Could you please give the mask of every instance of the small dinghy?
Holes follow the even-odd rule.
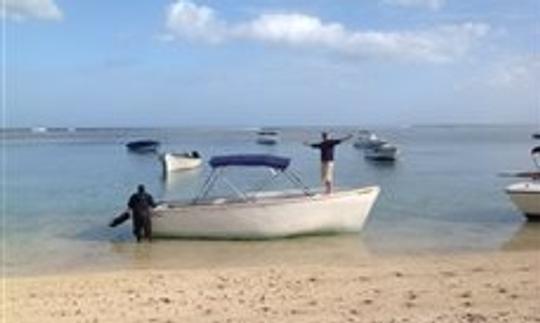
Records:
[[[197,198],[190,202],[166,202],[154,209],[153,226],[153,237],[177,237],[227,239],[264,239],[286,237],[299,235],[344,232],[357,232],[362,229],[380,191],[379,187],[373,186],[327,194],[313,193],[304,185],[296,173],[288,169],[291,159],[277,156],[253,154],[249,155],[230,155],[213,157],[209,163],[212,169]],[[248,192],[243,192],[224,177],[224,171],[230,167],[257,167],[268,170],[270,174],[268,180],[259,184],[255,190]],[[263,192],[262,189],[279,176],[284,177],[300,189],[292,191],[270,192]],[[235,198],[207,198],[210,192],[220,177],[221,182],[228,186],[239,197]]]
[[[163,154],[161,158],[164,172],[166,173],[176,171],[187,170],[199,167],[202,163],[202,159],[200,155],[197,151],[194,151],[190,153],[167,153]]]
[[[158,141],[152,140],[139,140],[137,141],[133,141],[126,144],[126,148],[131,152],[141,153],[156,152],[157,152],[158,148],[159,148],[160,144]]]

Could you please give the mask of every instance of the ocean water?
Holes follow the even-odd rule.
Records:
[[[124,144],[131,140],[150,138],[162,141],[161,151],[199,151],[206,160],[213,155],[233,153],[268,153],[291,157],[293,167],[309,186],[319,187],[318,152],[302,145],[303,140],[318,140],[322,129],[329,130],[337,137],[359,129],[350,127],[304,128],[281,128],[281,143],[273,147],[255,144],[255,129],[211,128],[147,129],[58,129],[34,132],[24,129],[3,130],[3,152],[6,160],[3,179],[4,207],[2,230],[4,268],[7,274],[57,273],[66,271],[138,268],[204,267],[290,263],[343,263],[368,255],[459,252],[529,248],[540,248],[540,226],[526,221],[504,193],[503,188],[516,180],[497,176],[502,171],[532,169],[529,150],[535,143],[529,135],[537,129],[529,126],[443,126],[439,127],[402,127],[370,128],[398,146],[402,153],[396,163],[378,163],[365,160],[362,151],[354,148],[351,141],[340,145],[336,152],[336,183],[341,188],[379,185],[383,190],[361,234],[307,237],[267,241],[230,241],[158,240],[151,244],[134,244],[129,223],[113,229],[107,227],[108,222],[125,208],[126,201],[138,183],[144,183],[157,200],[186,199],[194,197],[208,172],[208,167],[175,174],[164,179],[158,157],[153,154],[134,154],[126,151]],[[228,177],[243,189],[262,175],[254,170],[243,171],[233,170]],[[289,188],[285,182],[277,182],[271,189]],[[226,194],[225,190],[218,188],[217,194]]]

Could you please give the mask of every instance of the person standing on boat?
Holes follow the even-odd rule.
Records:
[[[334,157],[334,153],[335,147],[344,141],[348,140],[353,137],[351,135],[338,139],[330,139],[327,132],[322,132],[322,142],[312,144],[307,142],[303,143],[306,145],[320,150],[321,168],[321,179],[325,187],[327,194],[331,194],[333,189]]]
[[[145,187],[141,184],[142,185],[138,185],[137,192],[132,195],[131,196],[128,202],[128,207],[132,213],[133,229],[133,233],[137,239],[137,243],[141,241],[143,237],[150,241],[151,241],[151,234],[152,229],[151,220],[151,209],[156,207],[153,197],[145,191]]]

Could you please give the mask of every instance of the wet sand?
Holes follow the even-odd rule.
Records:
[[[534,322],[540,322],[540,252],[536,250],[434,256],[430,255],[370,257],[346,265],[326,264],[271,265],[248,267],[120,270],[102,273],[82,273],[56,276],[12,277],[3,279],[5,290],[0,318],[5,322],[292,322]]]

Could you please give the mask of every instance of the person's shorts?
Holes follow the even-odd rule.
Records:
[[[333,182],[334,162],[332,161],[328,161],[326,162],[322,162],[321,165],[321,178],[322,182],[327,182],[331,183]]]

